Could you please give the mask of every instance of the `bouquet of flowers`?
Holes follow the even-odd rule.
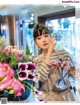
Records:
[[[11,47],[13,46],[7,46],[7,47],[0,44],[0,97],[6,97],[10,98],[13,95],[14,96],[12,100],[15,100],[13,101],[17,100],[26,99],[26,98],[27,97],[23,98],[27,93],[26,94],[26,89],[28,89],[31,93],[32,91],[33,96],[38,98],[38,100],[42,101],[43,99],[41,97],[41,92],[40,92],[33,86],[33,82],[35,82],[39,80],[39,76],[40,75],[36,74],[35,70],[36,72],[36,66],[30,61],[28,56],[25,54],[23,50],[20,50],[16,47],[18,46]]]

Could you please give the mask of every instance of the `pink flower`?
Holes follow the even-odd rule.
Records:
[[[31,62],[27,62],[29,63],[19,63],[18,65],[18,69],[21,70],[27,70],[31,71],[36,69],[36,66]]]
[[[2,46],[1,50],[3,51],[5,48],[5,46]]]
[[[12,87],[12,88],[15,92],[16,96],[21,96],[22,95],[22,91],[23,89],[25,93],[25,88],[24,84],[22,84],[18,79],[17,81],[14,77],[14,80],[11,87]]]
[[[22,50],[18,50],[19,55],[25,54],[26,53]]]
[[[10,73],[9,75],[5,76],[1,82],[0,80],[0,91],[4,91],[3,90],[10,87],[13,91],[14,89],[14,91],[16,95],[17,96],[21,96],[22,95],[22,91],[23,89],[25,93],[25,88],[24,84],[23,84],[18,80],[14,79],[16,78],[11,78],[9,77]]]
[[[12,49],[12,46],[8,46],[5,48],[9,51],[13,50]]]
[[[33,81],[37,82],[38,80],[39,82],[40,76],[39,74],[35,74],[34,79],[33,77]]]
[[[35,98],[36,98],[40,101],[44,101],[45,96],[42,91],[38,91],[35,87],[34,90]]]
[[[26,53],[22,50],[17,49],[19,48],[15,48],[11,50],[13,51],[12,52],[15,54],[21,55]]]
[[[13,82],[13,78],[11,78],[5,77],[0,83],[0,91],[2,91],[7,88],[10,87]]]
[[[36,68],[36,66],[31,62],[29,62],[27,63],[28,67],[27,69],[30,70],[35,70]]]
[[[19,63],[18,65],[18,69],[21,70],[26,70],[28,67],[27,63]]]
[[[70,67],[70,65],[68,61],[63,61],[61,65],[61,68],[64,70],[68,70]]]
[[[14,76],[14,71],[10,68],[8,64],[4,64],[0,63],[0,79],[5,78],[3,77],[8,76],[8,78],[10,78]]]
[[[28,73],[25,69],[24,71],[21,70],[18,74],[19,80],[21,80],[22,81],[27,79],[28,77]]]

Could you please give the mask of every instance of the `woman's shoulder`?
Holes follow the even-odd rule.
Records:
[[[69,53],[65,50],[63,49],[61,50],[55,50],[56,53],[63,54],[67,54]]]
[[[39,55],[34,57],[33,60],[33,62],[41,62],[43,59],[43,54],[39,54]]]

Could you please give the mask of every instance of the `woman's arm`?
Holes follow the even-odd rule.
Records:
[[[35,58],[33,59],[33,63],[35,63],[36,67],[36,74],[37,72],[40,76],[40,81],[45,82],[47,79],[50,72],[50,69],[47,64],[44,63],[46,62],[41,61],[39,57],[37,59]]]

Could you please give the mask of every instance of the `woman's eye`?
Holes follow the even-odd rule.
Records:
[[[39,37],[36,39],[40,40],[42,38]]]
[[[48,35],[45,35],[45,37],[48,37]]]

